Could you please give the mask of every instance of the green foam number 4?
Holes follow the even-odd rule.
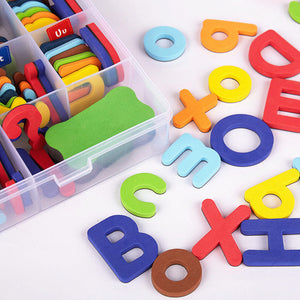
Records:
[[[134,196],[135,192],[141,189],[149,189],[158,194],[162,194],[166,192],[166,185],[165,181],[161,178],[153,174],[149,173],[140,173],[132,176],[126,179],[123,183],[121,187],[120,194],[122,203],[125,209],[135,216],[147,218],[153,217],[157,209],[153,203],[141,201]]]
[[[289,5],[289,9],[288,10],[290,15],[292,19],[298,23],[300,23],[300,3],[297,1],[291,1]]]

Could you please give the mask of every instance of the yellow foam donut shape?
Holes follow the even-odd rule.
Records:
[[[295,182],[299,179],[299,171],[293,168],[269,179],[251,188],[246,191],[244,197],[247,202],[249,202],[252,209],[255,214],[258,218],[264,219],[287,218],[292,212],[294,208],[295,200],[292,192],[288,189],[287,185],[291,184]],[[281,206],[274,208],[268,208],[263,202],[263,197],[271,194],[275,195],[279,197],[281,201]]]
[[[213,70],[209,76],[208,83],[209,81],[209,88],[212,94],[216,94],[218,97],[218,99],[224,102],[230,102],[228,103],[238,102],[244,99],[249,95],[251,88],[252,83],[250,77],[247,72],[240,68],[235,66],[222,66],[214,70]],[[232,89],[227,89],[222,86],[221,82],[226,79],[232,79],[236,80],[239,84],[238,88]]]
[[[48,107],[44,102],[40,101],[36,103],[35,102],[35,107],[37,108],[40,113],[42,117],[42,121],[40,127],[41,128],[45,127],[49,122],[50,120],[50,111]]]

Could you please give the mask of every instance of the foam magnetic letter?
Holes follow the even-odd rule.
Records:
[[[135,216],[143,217],[148,218],[154,216],[155,212],[156,212],[156,208],[154,204],[150,202],[145,202],[140,200],[135,197],[135,192],[141,189],[148,189],[158,194],[162,194],[166,192],[166,184],[164,180],[158,176],[150,173],[140,173],[131,176],[125,180],[122,184],[120,191],[120,195],[122,203],[125,209]]]
[[[246,191],[244,197],[247,202],[249,202],[252,209],[255,214],[258,218],[264,219],[287,218],[292,212],[294,208],[295,202],[294,196],[290,190],[286,186],[291,184],[295,182],[299,179],[299,171],[293,168],[291,169],[271,178],[252,187]],[[270,208],[266,206],[263,202],[264,197],[270,194],[275,195],[280,198],[281,202],[281,206],[274,208]]]
[[[179,176],[185,177],[201,162],[207,162],[207,164],[203,166],[199,172],[194,175],[193,180],[193,184],[196,188],[200,188],[208,182],[218,171],[220,167],[221,161],[219,154],[214,150],[206,146],[199,140],[186,133],[176,140],[165,152],[162,157],[162,163],[168,166],[172,164],[181,154],[187,150],[193,151],[178,165],[177,172]]]
[[[233,266],[237,266],[241,264],[242,260],[242,254],[237,245],[233,237],[232,238],[232,233],[238,228],[242,221],[250,218],[251,212],[250,208],[245,205],[241,205],[233,211],[230,215],[225,218],[223,218],[216,205],[213,200],[207,199],[202,202],[202,211],[206,218],[212,229],[203,237],[195,244],[192,250],[193,254],[199,259],[203,259],[205,257],[219,245],[220,245],[225,256],[229,264]]]
[[[241,101],[246,98],[249,94],[251,90],[251,86],[252,84],[251,79],[248,73],[242,69],[238,67],[229,65],[225,65],[217,68],[211,72],[208,79],[210,92],[216,95],[219,100],[225,102],[229,103],[233,103]],[[238,87],[233,89],[228,89],[222,86],[222,82],[226,79],[232,79],[238,82]]]
[[[136,224],[133,220],[128,217],[120,215],[115,215],[106,219],[92,227],[88,231],[88,238],[110,267],[122,283],[123,282],[129,282],[150,268],[158,254],[158,247],[156,241],[149,235],[144,233],[140,233]],[[142,249],[143,253],[141,256],[131,262],[126,262],[123,256],[125,254],[129,251],[136,248]],[[111,243],[107,236],[116,231],[121,231],[124,235],[120,240],[114,243]]]
[[[271,130],[267,124],[258,118],[247,114],[234,114],[226,117],[222,119],[216,124],[212,130],[210,138],[211,147],[216,151],[217,151],[223,161],[229,164],[242,167],[255,165],[261,162],[267,158],[271,152],[273,147],[274,138]],[[251,151],[247,152],[240,152],[234,151],[227,146],[224,141],[224,136],[230,131],[239,128],[244,128],[252,131],[256,133],[260,139],[260,143],[258,147]]]
[[[268,250],[248,250],[243,253],[243,261],[245,265],[250,266],[300,266],[300,250],[284,250],[283,235],[300,234],[300,219],[291,218],[289,219],[275,219],[253,220],[247,220],[241,223],[241,232],[245,235],[268,235]]]
[[[180,128],[185,126],[193,120],[201,132],[208,132],[211,127],[211,122],[208,117],[205,113],[216,106],[218,102],[217,96],[213,94],[210,94],[203,98],[198,101],[192,95],[189,90],[184,89],[180,91],[180,101],[184,104],[185,108],[180,112],[176,114],[173,118],[173,123],[175,127]]]
[[[243,35],[254,36],[257,34],[257,25],[237,22],[218,20],[206,19],[203,23],[203,27],[201,31],[201,41],[204,47],[211,51],[221,53],[229,51],[236,47],[238,43],[239,35]],[[223,32],[228,36],[222,40],[217,40],[212,37],[215,32]]]
[[[300,132],[300,121],[299,117],[280,114],[280,112],[287,112],[297,114],[299,114],[300,110],[300,105],[299,100],[287,97],[280,96],[282,92],[283,93],[294,95],[300,95],[300,82],[284,79],[277,78],[273,78],[271,81],[266,102],[264,110],[263,119],[271,128],[273,128],[295,132]]]
[[[269,30],[254,39],[249,49],[249,60],[252,66],[256,71],[265,76],[273,78],[285,78],[294,76],[300,73],[300,52],[290,44],[275,31],[273,30]],[[263,49],[268,46],[272,47],[289,61],[290,63],[283,65],[274,65],[269,63],[263,58],[261,53]]]

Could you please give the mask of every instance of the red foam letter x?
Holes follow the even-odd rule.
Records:
[[[235,209],[229,216],[224,219],[220,213],[218,209],[213,200],[209,199],[205,199],[202,204],[202,210],[208,222],[212,228],[192,249],[193,254],[199,259],[203,259],[205,257],[213,250],[214,250],[219,244],[229,264],[233,266],[237,266],[241,264],[242,260],[242,254],[237,245],[231,234],[238,228],[242,221],[249,219],[251,212],[250,208],[246,205],[242,205]]]

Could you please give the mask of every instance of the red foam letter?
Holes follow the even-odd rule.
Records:
[[[300,113],[300,104],[299,100],[285,97],[281,97],[281,93],[286,93],[296,95],[300,95],[300,82],[277,78],[275,78],[271,81],[267,98],[264,111],[263,120],[272,128],[290,131],[295,132],[300,132],[300,120],[298,117],[294,117],[283,115],[278,114],[278,111],[283,111],[298,114]]]
[[[285,78],[294,76],[300,73],[300,52],[279,35],[278,33],[273,30],[268,30],[253,40],[249,50],[249,60],[253,68],[258,72],[265,76],[273,78]],[[261,54],[262,50],[268,46],[272,46],[276,50],[290,62],[289,64],[281,66],[271,64],[265,61]]]
[[[237,266],[241,264],[242,260],[242,254],[237,245],[231,234],[238,228],[242,221],[249,219],[251,212],[250,208],[244,204],[240,206],[232,212],[229,216],[224,219],[220,213],[213,200],[209,199],[205,199],[202,204],[202,210],[208,222],[212,228],[192,249],[193,254],[199,259],[203,259],[205,257],[213,250],[214,250],[219,244],[229,264],[233,266]]]

